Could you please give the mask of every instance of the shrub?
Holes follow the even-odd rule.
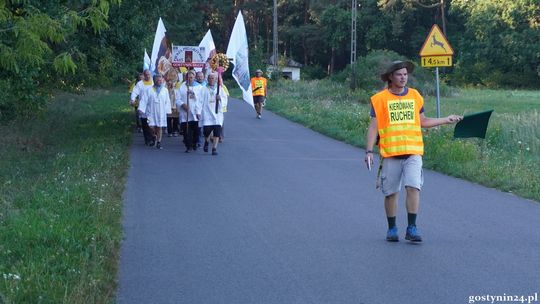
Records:
[[[305,65],[301,70],[301,78],[304,80],[311,80],[322,79],[326,77],[327,76],[326,72],[322,66],[318,65]]]
[[[380,79],[380,76],[388,65],[392,62],[398,60],[406,60],[413,61],[393,51],[385,50],[376,50],[369,53],[365,57],[360,57],[356,64],[357,85],[357,89],[363,90],[367,92],[374,92],[384,88],[386,84]],[[423,68],[419,66],[415,66],[415,71],[409,77],[409,85],[419,90],[422,94],[436,96],[436,89],[434,71]],[[351,67],[349,66],[341,72],[332,77],[332,80],[348,84],[351,80]],[[440,92],[441,96],[450,96],[453,90],[442,81],[440,83]]]

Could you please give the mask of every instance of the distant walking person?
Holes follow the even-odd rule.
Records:
[[[184,142],[186,149],[186,153],[197,149],[197,143],[199,135],[199,128],[198,124],[199,118],[197,115],[200,106],[199,95],[200,91],[205,87],[196,84],[195,79],[195,71],[189,70],[186,77],[187,81],[182,84],[176,93],[176,102],[180,112],[181,129],[183,134]]]
[[[217,147],[220,139],[223,123],[223,110],[227,105],[227,96],[225,91],[221,86],[218,95],[218,77],[217,73],[209,73],[207,84],[201,91],[201,107],[199,111],[203,126],[203,131],[205,139],[204,147],[203,148],[204,152],[208,152],[209,140],[213,142],[212,149],[212,155],[217,155]]]
[[[156,139],[156,149],[162,149],[161,143],[162,137],[162,128],[167,126],[167,114],[171,114],[171,106],[169,93],[164,80],[163,76],[158,74],[154,76],[154,86],[148,89],[146,107],[140,109],[147,115],[148,121],[148,125],[153,128]]]
[[[146,103],[146,95],[147,89],[153,86],[153,83],[150,70],[146,69],[143,73],[143,79],[137,82],[131,93],[130,103],[133,105],[137,103],[139,108],[141,103]],[[145,142],[146,145],[152,146],[155,144],[155,140],[154,135],[148,124],[147,118],[145,114],[138,109]]]
[[[196,86],[200,86],[198,85],[205,87],[207,84],[207,82],[205,78],[205,74],[201,71],[195,73],[195,80],[194,85]],[[202,121],[199,120],[199,136],[197,140],[197,147],[200,147],[200,140],[203,135],[202,129],[203,129]]]
[[[371,120],[367,132],[365,161],[369,169],[374,162],[373,148],[378,138],[379,151],[381,156],[380,179],[380,184],[383,195],[388,225],[386,240],[392,242],[399,241],[396,219],[398,194],[403,184],[406,190],[406,207],[408,215],[408,225],[406,231],[405,239],[414,242],[422,242],[416,226],[416,219],[419,208],[420,192],[423,183],[422,166],[422,157],[424,150],[421,128],[429,128],[445,124],[451,124],[462,120],[462,116],[453,115],[443,118],[429,118],[424,116],[424,100],[417,90],[407,87],[408,74],[413,72],[414,66],[411,62],[395,61],[387,67],[386,71],[381,75],[381,79],[388,84],[388,87],[371,97]]]
[[[251,82],[252,92],[255,109],[257,114],[257,118],[261,119],[262,113],[262,108],[266,98],[267,92],[267,79],[263,77],[263,72],[259,69],[255,71],[256,77],[251,78]]]
[[[179,135],[179,114],[178,109],[176,103],[176,97],[175,88],[178,83],[178,77],[175,79],[166,82],[167,88],[169,93],[171,106],[171,114],[167,114],[167,132],[169,137],[173,136],[176,137]]]

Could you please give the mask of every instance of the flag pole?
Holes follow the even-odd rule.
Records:
[[[218,102],[217,97],[219,96],[220,92],[220,84],[222,77],[223,70],[224,68],[219,65],[218,66],[218,75],[217,88],[216,101],[215,110],[215,114],[218,114]]]
[[[187,97],[186,101],[187,105],[186,126],[186,130],[184,136],[185,137],[187,137],[186,144],[187,142],[189,146],[189,142],[188,143],[189,137],[189,116],[190,112],[189,99],[189,69],[186,74],[186,97]],[[189,147],[187,148],[189,151]]]

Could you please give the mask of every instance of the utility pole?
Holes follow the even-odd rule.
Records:
[[[273,76],[277,75],[278,65],[278,41],[277,20],[277,0],[274,0],[273,3],[274,3],[273,14],[273,68],[272,72]]]
[[[412,0],[412,4],[413,3],[424,8],[429,8],[427,9],[434,8],[439,8],[441,13],[442,30],[444,35],[447,37],[446,26],[447,20],[446,22],[445,9],[445,1],[447,0],[437,0],[436,3],[428,4],[424,4],[419,1],[421,0]]]
[[[441,14],[441,18],[443,29],[443,33],[447,38],[446,28],[446,24],[445,7],[445,0],[441,0],[440,4]]]
[[[357,14],[357,0],[352,0],[351,25],[351,56],[350,60],[351,70],[351,82],[350,86],[352,90],[356,90],[356,48],[357,50],[356,44],[357,32],[356,34]]]

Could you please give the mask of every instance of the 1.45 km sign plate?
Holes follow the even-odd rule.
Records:
[[[424,56],[426,57],[421,57],[421,66],[424,67],[444,67],[442,66],[448,67],[452,66],[452,56]]]

